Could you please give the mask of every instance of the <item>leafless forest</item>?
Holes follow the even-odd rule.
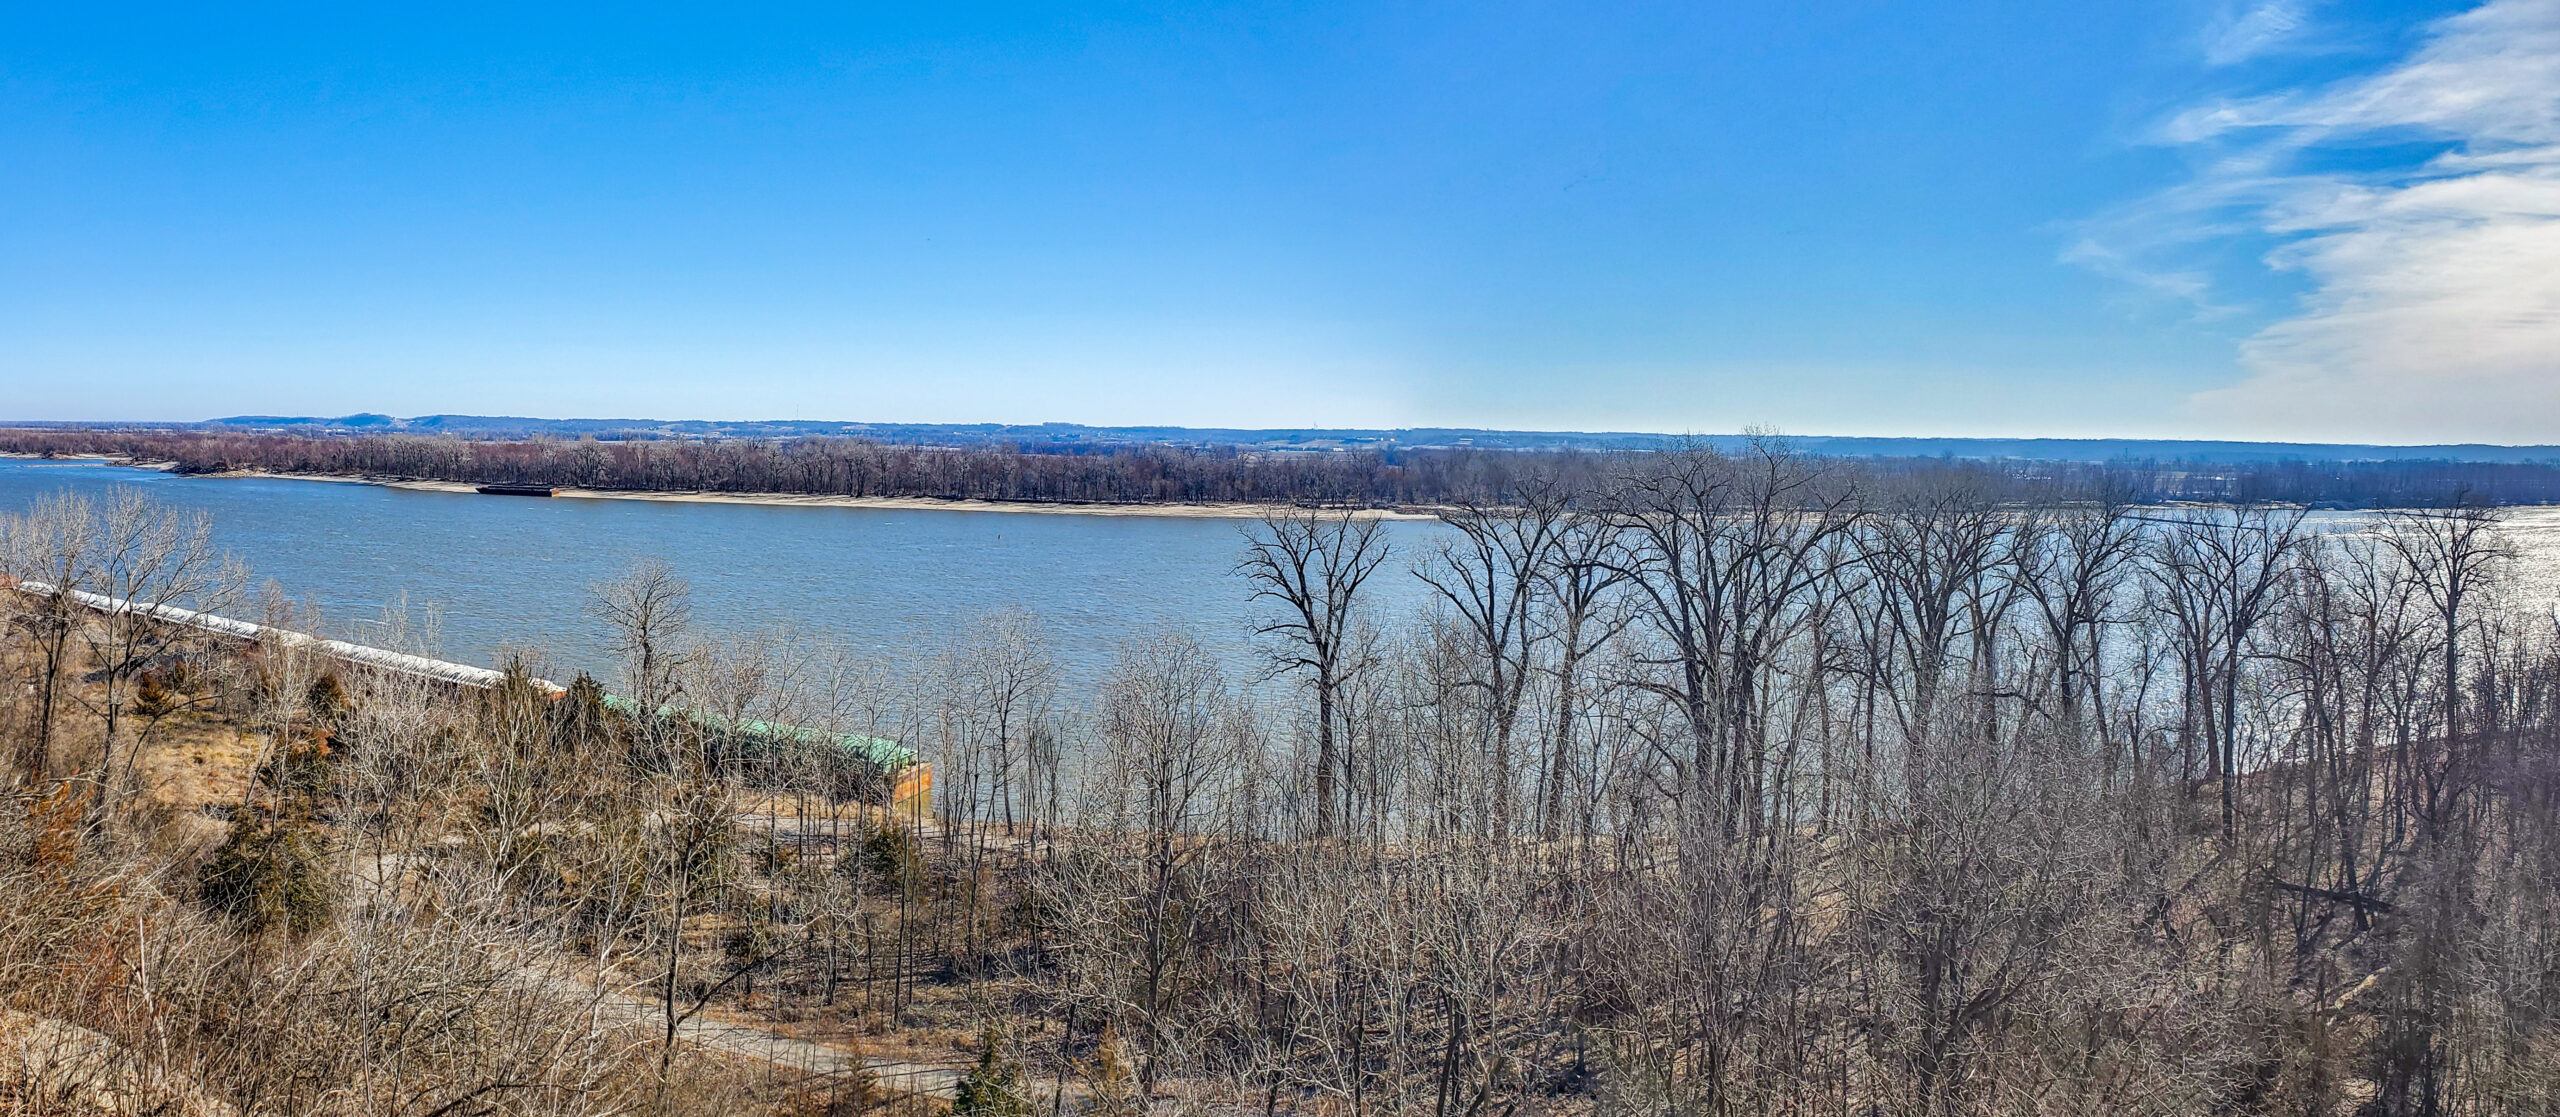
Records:
[[[1428,552],[1397,550],[1376,522],[1317,510],[1274,515],[1239,536],[1237,593],[1256,595],[1264,667],[1240,678],[1180,630],[1126,644],[1098,694],[1063,694],[1052,650],[1078,637],[1013,613],[903,663],[851,657],[810,636],[700,637],[681,572],[646,566],[594,591],[596,616],[621,634],[622,671],[548,696],[523,670],[482,692],[343,667],[280,640],[239,648],[129,612],[91,612],[25,581],[312,627],[279,593],[250,594],[192,525],[135,497],[42,505],[6,523],[9,804],[0,825],[0,1098],[26,1112],[527,1113],[1033,1113],[1620,1114],[2518,1114],[2560,1107],[2560,634],[2552,616],[2511,600],[2496,510],[2465,499],[2381,515],[2364,532],[2316,533],[2286,504],[2161,505],[2128,479],[1881,468],[1799,457],[1772,443],[1754,452],[1644,454],[1507,479],[1500,501],[1451,500]],[[722,728],[773,722],[903,741],[934,767],[931,801],[894,803],[895,778],[819,748],[753,748]],[[692,452],[558,443],[505,450],[527,462],[675,461]],[[1437,591],[1426,615],[1379,615],[1374,587],[1412,577]],[[422,472],[357,456],[412,444],[349,438],[328,468]],[[756,1035],[854,1057],[757,1058]]]
[[[477,438],[407,434],[284,435],[265,432],[0,428],[0,453],[105,454],[172,464],[180,473],[211,474],[238,470],[477,483],[524,483],[633,492],[769,493],[1061,503],[1261,503],[1313,507],[1423,506],[1513,503],[1529,490],[1553,487],[1600,488],[1620,469],[1614,454],[1456,448],[1324,451],[1280,451],[1165,445],[1070,447],[987,444],[944,446],[862,438],[713,439]],[[2485,505],[2560,503],[2560,462],[2270,461],[2241,465],[2167,461],[2088,463],[2053,461],[1963,462],[1940,458],[1878,458],[1861,465],[1870,475],[1911,479],[1952,472],[1986,473],[2012,502],[2054,487],[2122,489],[2134,501],[2276,502],[2337,507],[2384,508],[2438,503],[2457,491]]]

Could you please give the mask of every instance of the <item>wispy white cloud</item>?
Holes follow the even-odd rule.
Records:
[[[2493,0],[2430,26],[2415,52],[2376,72],[2322,88],[2195,106],[2164,121],[2155,138],[2197,152],[2200,168],[2190,181],[2090,222],[2085,246],[2066,254],[2107,274],[2200,275],[2172,263],[2233,234],[2274,238],[2265,265],[2300,276],[2308,286],[2298,308],[2241,343],[2244,380],[2191,401],[2210,426],[2304,437],[2560,441],[2560,0]],[[2376,163],[2411,147],[2431,154],[2376,169],[2320,170],[2314,167]],[[2200,306],[2211,306],[2211,283],[2175,292]]]
[[[2211,275],[2200,269],[2150,266],[2109,240],[2094,236],[2082,236],[2064,250],[2063,259],[2115,280],[2132,285],[2150,295],[2170,301],[2193,305],[2201,316],[2218,316],[2232,310],[2213,302]]]
[[[2307,0],[2263,0],[2257,3],[2225,7],[2205,28],[2202,45],[2205,59],[2214,66],[2227,66],[2261,56],[2299,38],[2309,21]]]

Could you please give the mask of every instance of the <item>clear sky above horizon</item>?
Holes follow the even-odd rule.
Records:
[[[1755,424],[1805,434],[2229,437],[2377,441],[2560,442],[2560,0],[2417,4],[2261,0],[1951,3],[926,6],[692,11],[623,7],[8,8],[0,78],[0,419],[187,419],[246,413],[442,412],[585,416],[1727,431]]]

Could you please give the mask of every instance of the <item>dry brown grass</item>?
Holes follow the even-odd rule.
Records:
[[[139,765],[144,791],[151,801],[174,811],[201,811],[210,807],[226,807],[242,802],[261,746],[259,736],[234,719],[216,712],[188,711],[169,715],[153,727],[141,750]]]

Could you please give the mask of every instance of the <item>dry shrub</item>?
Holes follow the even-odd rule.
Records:
[[[56,785],[49,793],[33,802],[28,809],[27,828],[22,837],[28,844],[27,860],[37,870],[49,874],[66,872],[73,863],[79,850],[85,801],[76,784],[66,781]]]
[[[663,1062],[639,1018],[598,989],[527,949],[521,930],[473,913],[488,906],[452,896],[433,913],[381,920],[358,913],[332,923],[306,925],[298,937],[262,936],[233,920],[207,918],[164,887],[175,867],[151,860],[143,843],[122,849],[92,845],[71,862],[38,870],[29,823],[13,820],[1,828],[0,933],[0,1004],[67,1035],[96,1034],[115,1046],[97,1080],[141,1112],[216,1112],[186,1099],[215,1099],[240,1111],[313,1114],[568,1113],[736,1113],[760,1107],[761,1074],[689,1054]],[[208,878],[236,881],[225,894],[267,927],[290,926],[304,892],[334,870],[327,855],[288,827],[248,823],[208,863]]]

